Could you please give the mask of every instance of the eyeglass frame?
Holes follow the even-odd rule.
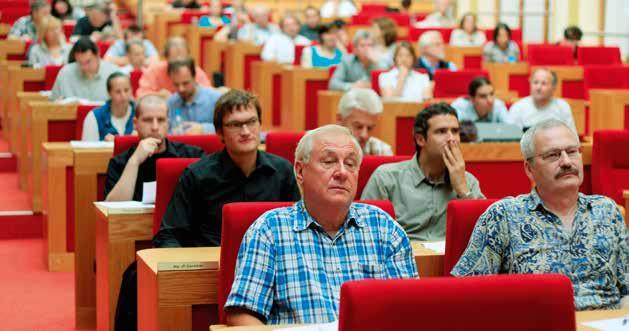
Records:
[[[537,157],[539,157],[544,161],[549,163],[553,163],[559,161],[563,155],[564,152],[570,159],[575,160],[578,156],[582,154],[582,145],[575,145],[562,148],[555,148],[545,152],[528,157],[526,160],[529,161]],[[575,149],[574,153],[571,154],[568,150],[571,149]],[[554,153],[559,153],[555,156],[551,155]]]
[[[234,132],[238,132],[244,128],[245,126],[249,129],[256,126],[256,125],[260,124],[260,120],[257,116],[245,121],[231,121],[223,124],[223,129]]]

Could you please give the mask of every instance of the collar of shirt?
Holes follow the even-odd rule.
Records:
[[[195,93],[191,101],[190,102],[186,102],[181,96],[178,92],[177,95],[180,100],[181,105],[189,107],[197,104],[201,95],[200,91],[201,87],[199,84],[196,84],[195,87]]]
[[[300,199],[295,205],[296,212],[295,217],[293,224],[293,231],[298,232],[303,231],[307,229],[313,224],[317,227],[324,231],[322,226],[313,218],[307,210],[304,203],[303,199]],[[364,227],[365,225],[364,221],[359,218],[353,204],[351,204],[343,226],[343,229],[352,224],[358,227]]]
[[[535,186],[529,195],[529,198],[527,202],[527,206],[529,210],[534,211],[540,207],[547,211],[541,198],[537,192]],[[584,206],[590,207],[591,202],[586,196],[581,193],[578,194],[577,205],[578,205],[577,210],[579,210]]]
[[[95,80],[100,78],[103,73],[104,69],[105,70],[101,59],[98,59],[99,63],[98,64],[98,69],[96,73],[91,77],[89,77],[81,70],[79,65],[75,61],[76,65],[76,69],[78,70],[79,74],[82,79],[86,79]]]
[[[421,169],[419,165],[419,154],[415,153],[412,160],[409,161],[410,169],[414,180],[412,181],[417,188],[424,180],[427,184],[436,186],[437,185],[447,184],[448,179],[447,178],[447,171],[439,180],[434,182],[429,180],[425,175]]]
[[[239,175],[244,176],[242,170],[236,165],[227,152],[226,147],[223,150],[219,152],[219,159],[222,166],[220,168],[220,176],[223,178],[230,178],[230,176]],[[276,172],[277,170],[268,157],[264,152],[257,151],[256,166],[250,177],[255,173],[261,171],[265,171]]]

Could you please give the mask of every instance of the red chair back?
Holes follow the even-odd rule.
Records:
[[[476,276],[472,277],[380,280],[370,279],[346,282],[341,286],[339,320],[339,331],[414,330],[440,330],[457,331],[472,330],[495,331],[501,330],[520,331],[535,330],[539,331],[576,330],[573,290],[570,279],[564,275],[552,274],[512,274],[508,275]]]
[[[4,23],[12,25],[17,21],[20,17],[28,15],[30,11],[29,2],[25,0],[3,0],[2,13],[0,17],[0,23]]]
[[[371,87],[378,95],[382,95],[381,94],[379,83],[379,76],[384,72],[389,71],[386,69],[375,69],[371,71]]]
[[[435,85],[434,90],[434,98],[454,98],[467,95],[469,83],[478,76],[488,77],[488,73],[486,71],[478,70],[464,70],[460,71],[440,70],[436,70],[434,76],[434,81]]]
[[[368,155],[363,158],[360,168],[357,183],[357,188],[356,199],[360,199],[362,192],[373,172],[380,166],[384,164],[391,163],[399,162],[408,160],[413,157],[409,155],[380,156]]]
[[[132,90],[133,95],[135,95],[137,90],[139,87],[139,82],[143,74],[143,71],[141,70],[135,70],[130,73],[130,78],[131,82]]]
[[[589,100],[589,89],[597,88],[604,89],[620,89],[624,88],[624,82],[625,78],[623,74],[624,67],[620,65],[619,66],[601,65],[594,66],[583,66],[583,79],[584,95],[585,99]]]
[[[366,3],[361,6],[361,9],[360,14],[368,13],[381,14],[385,13],[387,8],[388,7],[386,3]]]
[[[156,161],[156,188],[155,207],[153,217],[153,233],[155,234],[159,230],[163,216],[174,192],[180,176],[187,167],[198,160],[198,158],[163,158]]]
[[[225,314],[223,308],[231,289],[235,274],[236,263],[241,241],[250,225],[259,217],[264,213],[272,209],[292,206],[296,202],[238,202],[225,204],[222,211],[221,247],[220,256],[219,284],[217,293],[220,322],[225,324]],[[391,201],[369,200],[367,201],[356,201],[374,205],[386,211],[392,218],[396,218]]]
[[[52,90],[54,83],[59,72],[62,67],[61,65],[49,65],[45,67],[44,89],[45,90]]]
[[[113,43],[112,41],[98,41],[97,44],[99,50],[99,54],[101,58],[103,58],[109,48]]]
[[[618,151],[626,151],[626,146],[629,146],[629,131],[625,130],[603,130],[594,132],[594,139],[592,151],[592,163],[591,167],[592,193],[599,194],[612,198],[617,203],[622,205],[624,202],[622,191],[629,190],[629,153]]]
[[[305,45],[295,45],[295,50],[294,52],[295,56],[293,64],[297,66],[301,65],[301,59],[304,48],[308,46]]]
[[[528,45],[528,63],[533,66],[538,65],[574,65],[573,51],[570,47],[566,46],[543,44],[537,45]]]
[[[205,135],[177,135],[167,136],[172,141],[183,143],[189,145],[200,147],[206,154],[210,154],[220,150],[224,147],[218,136],[213,134],[209,134]],[[126,136],[116,136],[114,140],[114,147],[113,156],[117,155],[126,150],[137,145],[140,137],[128,135]]]
[[[292,164],[294,163],[295,151],[298,143],[305,133],[303,132],[268,132],[266,139],[266,152],[279,156],[287,160]]]
[[[186,10],[182,12],[181,17],[179,23],[189,24],[203,16],[209,15],[209,11],[190,10]]]
[[[75,23],[73,22],[69,22],[65,21],[67,22],[63,22],[63,29],[66,39],[70,39],[75,28]]]
[[[453,200],[448,203],[446,215],[447,215],[446,226],[446,248],[444,258],[444,276],[449,276],[452,269],[456,264],[467,246],[473,230],[478,219],[487,209],[489,206],[499,200],[493,199],[485,200]]]
[[[75,137],[77,140],[81,140],[82,137],[84,120],[88,113],[97,107],[93,105],[79,105],[77,108],[76,121],[75,132],[76,130]]]
[[[622,65],[621,56],[619,47],[591,46],[577,47],[577,61],[579,65]]]

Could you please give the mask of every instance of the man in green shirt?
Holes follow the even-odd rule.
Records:
[[[465,171],[465,163],[460,148],[460,129],[456,111],[447,103],[437,103],[429,106],[417,114],[414,125],[414,137],[416,153],[411,160],[383,165],[376,169],[370,178],[362,194],[361,199],[387,199],[393,202],[397,220],[412,240],[441,240],[445,239],[446,209],[449,201],[455,199],[485,199],[481,192],[478,181],[473,175]]]

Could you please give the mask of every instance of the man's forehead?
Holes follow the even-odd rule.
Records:
[[[542,151],[579,145],[579,142],[576,136],[571,130],[566,127],[562,126],[558,126],[538,131],[535,134],[535,147],[538,151]]]
[[[352,142],[352,141],[349,137],[342,135],[335,135],[328,137],[318,137],[315,141],[315,145],[321,153],[333,153],[337,152],[354,153],[356,152],[356,146]]]
[[[451,114],[440,114],[432,117],[428,120],[429,128],[433,129],[439,127],[439,128],[446,127],[453,127],[458,128],[459,126],[459,122],[457,118],[453,115]]]

